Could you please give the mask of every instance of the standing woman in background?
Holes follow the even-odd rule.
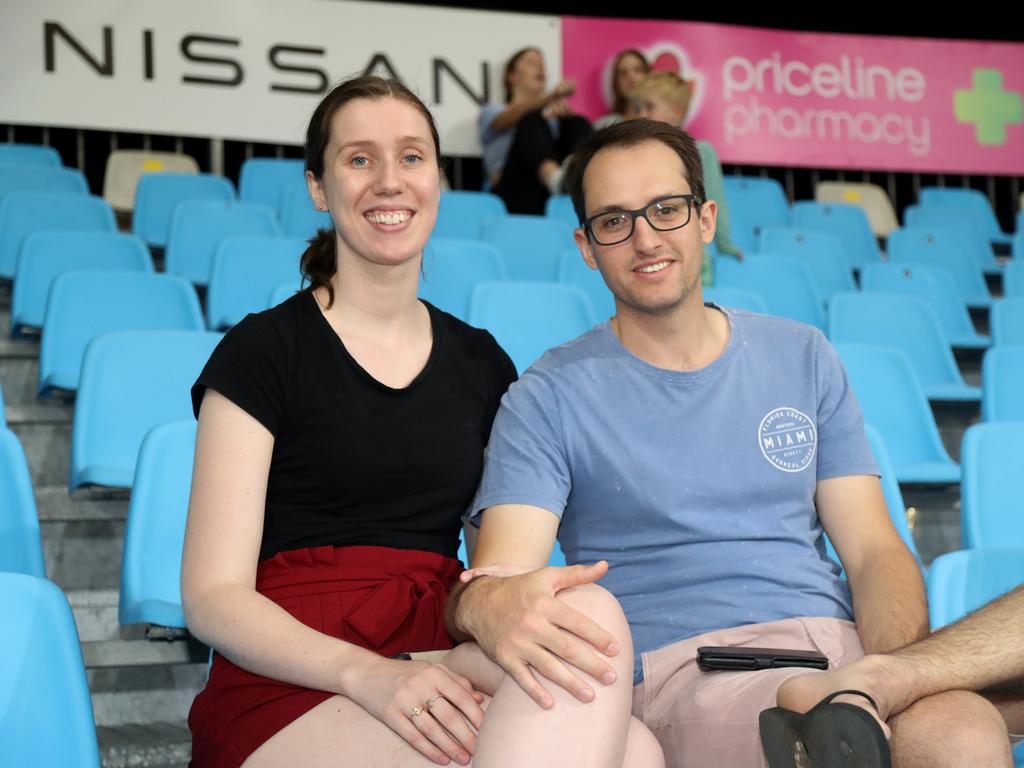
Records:
[[[597,130],[638,116],[630,96],[632,91],[651,71],[650,65],[643,53],[636,49],[626,49],[618,53],[609,72],[610,83],[613,100],[611,113],[598,118],[594,124],[594,129]]]
[[[566,101],[575,91],[575,82],[564,79],[548,92],[543,54],[536,48],[524,48],[514,54],[506,64],[504,75],[505,104],[486,104],[479,115],[478,124],[483,151],[484,171],[492,191],[503,199],[510,213],[543,215],[548,196],[559,193],[564,161],[581,141],[592,132],[586,119],[572,112]]]
[[[182,598],[190,631],[215,650],[210,674],[189,715],[195,768],[349,766],[502,765],[506,755],[520,765],[621,765],[631,731],[629,670],[588,705],[565,698],[544,713],[472,643],[463,644],[435,663],[408,659],[408,652],[453,648],[444,624],[445,600],[463,569],[456,557],[461,515],[473,498],[481,473],[483,452],[500,397],[515,376],[514,366],[492,337],[415,298],[423,249],[435,222],[440,196],[440,151],[436,126],[422,102],[399,82],[364,76],[338,85],[316,108],[307,131],[305,154],[309,190],[317,208],[331,213],[335,228],[317,233],[300,264],[311,286],[271,310],[248,316],[226,334],[191,391],[200,423],[182,569]],[[628,630],[599,615],[619,636],[627,666],[632,654]],[[506,715],[490,717],[481,733],[487,702]]]

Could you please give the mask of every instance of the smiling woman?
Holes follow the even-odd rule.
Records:
[[[573,750],[594,750],[593,738],[565,743],[566,717],[581,714],[566,703],[544,714],[473,642],[454,646],[443,622],[446,598],[464,568],[456,558],[461,515],[471,502],[481,474],[483,451],[500,398],[516,374],[513,364],[488,333],[472,328],[416,298],[422,251],[436,218],[440,195],[439,139],[428,109],[398,82],[365,76],[343,83],[327,95],[311,119],[306,142],[307,183],[314,205],[330,212],[334,226],[314,236],[300,264],[310,286],[273,309],[243,319],[221,341],[191,391],[199,428],[182,572],[182,599],[191,632],[215,649],[208,684],[195,700],[189,717],[195,768],[298,765],[417,766],[489,762],[483,749],[503,760],[518,749],[540,750],[542,757],[511,761],[529,765],[604,764],[580,758]],[[617,741],[606,751],[607,766],[621,766],[631,689],[623,674],[618,697],[587,705],[588,722],[614,721]],[[485,693],[504,716],[483,726]],[[408,659],[416,651],[443,651],[439,663]],[[543,731],[524,739],[523,718]]]
[[[462,569],[457,559],[459,517],[476,489],[487,434],[501,395],[515,375],[512,363],[491,337],[416,299],[421,252],[436,220],[440,192],[439,139],[431,115],[416,96],[399,83],[365,76],[342,84],[329,93],[311,118],[306,145],[307,178],[313,205],[330,212],[335,227],[317,233],[300,262],[310,287],[267,312],[249,316],[226,335],[192,389],[200,427],[181,583],[190,629],[215,649],[209,681],[190,712],[194,766],[318,765],[329,759],[352,765],[413,765],[470,761],[483,714],[480,675],[472,682],[458,672],[497,670],[470,644],[438,664],[393,659],[403,652],[451,649],[443,618],[445,596]]]

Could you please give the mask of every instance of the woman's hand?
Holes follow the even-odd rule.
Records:
[[[481,728],[483,713],[480,704],[483,698],[466,678],[438,664],[415,661],[403,661],[380,657],[377,661],[359,671],[357,677],[346,694],[377,719],[383,722],[425,757],[441,765],[448,764],[449,758],[463,765],[468,764],[476,745],[476,732]]]
[[[576,87],[575,81],[570,79],[564,79],[555,85],[548,95],[549,101],[556,101],[560,99],[564,99],[570,97],[575,93]]]

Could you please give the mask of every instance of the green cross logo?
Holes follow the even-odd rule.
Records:
[[[1006,125],[1011,124],[1020,124],[1024,119],[1021,93],[1003,90],[1003,75],[999,69],[973,69],[972,78],[972,90],[959,89],[954,92],[954,109],[956,120],[962,123],[974,123],[977,144],[991,146],[1003,146],[1006,142]]]

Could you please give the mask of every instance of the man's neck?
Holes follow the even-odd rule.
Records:
[[[611,327],[620,341],[630,352],[651,365],[662,369],[680,371],[695,371],[710,365],[722,354],[729,342],[730,328],[728,318],[719,310],[706,307],[695,296],[693,300],[671,312],[661,315],[641,313],[627,307],[618,307],[616,316],[612,318]]]

